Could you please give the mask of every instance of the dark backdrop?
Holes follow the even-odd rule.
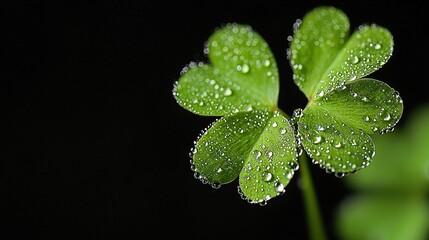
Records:
[[[314,7],[321,5],[333,5],[343,10],[349,17],[353,29],[364,23],[376,23],[389,29],[394,36],[395,48],[390,62],[371,76],[386,82],[400,92],[405,104],[405,111],[399,129],[413,108],[428,102],[426,87],[428,66],[428,8],[411,2],[383,1],[364,2],[360,1],[320,1],[316,3],[303,1],[286,1],[282,4],[250,1],[230,2],[204,1],[174,4],[158,1],[112,1],[56,3],[35,1],[4,3],[1,10],[0,149],[0,239],[7,239],[132,239],[150,239],[165,236],[193,238],[223,238],[235,233],[238,238],[254,237],[292,239],[308,239],[303,206],[298,184],[299,174],[291,181],[284,195],[270,201],[267,206],[251,205],[240,199],[235,182],[216,190],[195,180],[190,169],[188,153],[200,131],[211,123],[215,118],[197,116],[179,107],[170,93],[182,68],[191,61],[205,60],[203,52],[204,43],[216,27],[231,22],[249,24],[264,37],[269,44],[278,62],[281,86],[279,106],[289,114],[296,108],[305,106],[305,98],[292,81],[292,72],[286,57],[287,37],[292,34],[292,23]],[[349,192],[341,180],[312,165],[317,192],[330,239],[336,239],[333,223],[333,215],[340,202]]]

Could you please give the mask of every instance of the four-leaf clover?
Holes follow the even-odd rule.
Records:
[[[382,66],[392,54],[393,42],[391,34],[384,28],[373,25],[360,27],[352,36],[348,37],[349,23],[345,14],[339,10],[332,7],[319,7],[308,13],[296,29],[289,50],[290,63],[294,71],[294,81],[309,100],[305,109],[295,111],[292,120],[277,107],[279,88],[279,80],[276,62],[267,44],[262,37],[248,26],[237,24],[229,24],[217,30],[208,41],[205,51],[211,63],[191,63],[183,72],[172,93],[181,106],[196,114],[206,116],[223,116],[210,126],[200,135],[192,152],[193,168],[198,178],[216,187],[234,180],[238,177],[242,194],[252,203],[262,203],[284,192],[286,186],[298,168],[297,158],[300,152],[296,149],[302,147],[310,157],[328,171],[341,175],[346,174],[367,166],[374,155],[374,145],[369,134],[387,132],[396,124],[402,113],[402,101],[397,92],[384,83],[377,80],[363,78]]]

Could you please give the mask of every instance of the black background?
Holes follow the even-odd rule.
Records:
[[[243,1],[233,2],[203,1],[192,3],[178,3],[120,0],[114,1],[56,3],[35,1],[4,3],[1,11],[0,148],[0,239],[155,239],[164,236],[206,239],[227,237],[233,234],[240,238],[254,237],[292,239],[307,239],[307,231],[301,195],[298,185],[299,173],[291,182],[283,195],[270,201],[267,206],[252,205],[240,199],[234,182],[216,190],[195,180],[190,169],[188,153],[200,131],[212,122],[215,118],[197,116],[179,107],[170,92],[182,68],[191,61],[206,61],[203,51],[204,43],[217,27],[230,22],[248,24],[261,34],[271,47],[279,66],[281,88],[278,106],[290,114],[294,109],[305,106],[306,100],[291,79],[292,72],[286,57],[287,37],[292,34],[292,24],[315,6],[332,5],[341,9],[349,16],[352,30],[365,23],[376,23],[389,29],[394,36],[395,44],[393,56],[385,66],[370,76],[384,81],[401,93],[405,107],[403,117],[396,128],[401,127],[412,110],[429,100],[425,86],[428,79],[428,8],[410,1],[399,3],[395,1],[337,1],[285,1],[281,3]],[[330,239],[337,239],[333,223],[334,214],[342,199],[350,193],[342,181],[313,165],[312,170],[323,216]]]

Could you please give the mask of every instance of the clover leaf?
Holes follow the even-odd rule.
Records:
[[[289,182],[293,175],[297,165],[297,153],[294,132],[287,118],[277,110],[277,104],[279,88],[278,72],[276,62],[267,44],[262,37],[248,26],[237,24],[228,24],[214,33],[208,40],[206,50],[211,64],[192,64],[187,67],[175,86],[173,93],[179,104],[186,109],[196,114],[207,116],[223,116],[208,128],[199,138],[193,150],[193,168],[198,178],[204,182],[209,182],[216,188],[223,184],[228,183],[239,177],[241,191],[250,202],[261,203],[284,192],[284,188]]]
[[[277,65],[268,45],[261,36],[252,30],[250,26],[235,24],[228,24],[228,25],[216,31],[209,39],[205,51],[208,55],[211,64],[193,63],[188,66],[184,71],[185,72],[180,78],[174,92],[176,98],[179,104],[186,109],[196,114],[207,116],[220,116],[229,115],[233,113],[247,111],[254,109],[276,109],[279,90],[279,85]]]
[[[312,159],[328,172],[334,172],[339,176],[358,170],[367,166],[375,153],[374,146],[370,134],[387,132],[398,122],[402,114],[403,108],[402,100],[397,92],[386,84],[380,81],[364,77],[381,67],[390,58],[393,48],[393,38],[387,29],[374,25],[362,26],[349,37],[349,23],[346,15],[341,11],[332,7],[319,7],[310,12],[304,17],[300,26],[295,29],[289,52],[290,62],[294,72],[294,81],[307,97],[309,101],[305,109],[298,113],[298,134],[303,147]]]
[[[205,51],[208,55],[209,63],[192,63],[185,67],[173,90],[173,94],[179,105],[197,115],[221,117],[199,135],[192,152],[192,167],[197,178],[216,187],[239,178],[240,189],[245,198],[254,203],[264,203],[268,200],[283,193],[298,166],[297,157],[302,153],[296,149],[301,146],[312,159],[329,172],[335,172],[338,177],[368,166],[375,152],[370,134],[389,132],[401,118],[403,107],[402,99],[396,91],[383,82],[365,77],[385,64],[392,54],[393,40],[388,30],[374,25],[362,26],[352,35],[348,36],[349,24],[346,14],[333,7],[319,7],[309,12],[295,30],[289,53],[290,62],[294,72],[294,81],[309,100],[305,109],[295,111],[292,120],[278,108],[279,80],[277,65],[269,47],[262,37],[249,26],[237,24],[229,24],[215,31],[206,44]]]
[[[404,239],[413,240],[428,239],[429,215],[429,208],[427,196],[429,188],[429,150],[427,146],[429,139],[429,105],[423,105],[413,110],[404,127],[387,136],[374,138],[377,147],[377,153],[370,167],[364,169],[357,174],[347,177],[345,181],[349,187],[356,190],[356,194],[347,198],[338,210],[336,218],[336,222],[338,233],[343,239],[359,239],[400,240]]]

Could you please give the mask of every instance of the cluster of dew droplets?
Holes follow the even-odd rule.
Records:
[[[177,81],[174,83],[173,94],[179,104],[185,108],[192,111],[198,112],[202,111],[220,114],[229,113],[236,113],[240,111],[250,111],[262,105],[258,102],[255,102],[248,98],[240,96],[241,87],[240,84],[233,80],[233,78],[224,78],[218,69],[202,63],[192,62],[181,70],[181,75],[184,75],[192,69],[197,67],[201,69],[183,78],[180,83]],[[181,91],[183,91],[185,95],[181,98]],[[192,83],[191,87],[183,85]],[[235,99],[232,101],[229,99]]]
[[[332,174],[339,178],[341,178],[355,172],[359,169],[369,165],[369,162],[373,155],[369,156],[361,156],[367,160],[364,162],[362,167],[359,167],[351,162],[347,161],[347,162],[338,164],[337,169],[329,162],[324,161],[321,159],[321,155],[326,154],[326,158],[337,161],[342,161],[341,157],[332,158],[331,153],[332,151],[337,150],[343,148],[347,144],[340,141],[333,139],[325,139],[320,133],[334,126],[327,125],[325,126],[319,125],[315,125],[315,130],[310,130],[306,124],[300,124],[301,130],[307,132],[304,136],[297,130],[296,136],[297,146],[302,150],[299,150],[298,154],[302,154],[303,150],[303,145],[304,137],[308,139],[314,148],[310,148],[306,149],[308,156],[312,159],[312,163],[318,165],[322,169],[324,169],[327,173]],[[303,114],[302,109],[295,110],[293,115],[292,120],[296,127],[294,128],[298,130],[297,124],[299,120]],[[354,170],[347,172],[340,171],[348,167],[352,168]],[[331,129],[334,135],[341,133],[336,130]],[[351,144],[356,146],[357,143],[353,140]],[[345,127],[345,123],[341,123],[341,127]],[[317,146],[322,144],[326,145],[325,147]],[[324,115],[324,117],[329,117],[328,115]],[[354,132],[350,132],[350,134],[355,134]],[[353,154],[352,152],[348,152],[348,154]]]
[[[302,140],[302,136],[301,135],[297,129],[298,129],[297,125],[299,120],[302,116],[303,114],[303,110],[299,108],[294,111],[291,120],[294,126],[295,126],[294,129],[296,129],[296,134],[295,132],[297,146],[298,148],[297,157],[303,154]],[[343,177],[349,173],[336,172],[330,168],[325,165],[327,164],[322,164],[322,162],[314,159],[311,152],[309,152],[309,156],[312,158],[312,162],[313,164],[317,164],[328,173],[334,173],[336,177],[340,177],[339,178]],[[312,138],[312,143],[315,144],[319,144],[323,139],[321,136],[316,134]],[[336,148],[340,148],[342,146],[340,142],[336,143],[335,143],[334,147]],[[325,129],[324,127],[320,126],[318,126],[318,131],[324,131]],[[318,156],[321,154],[317,151],[315,154]],[[297,169],[299,168],[298,166]]]
[[[198,172],[198,170],[194,162],[194,157],[195,155],[198,151],[197,147],[196,147],[199,140],[207,131],[210,127],[212,127],[215,123],[219,121],[218,118],[217,120],[201,131],[197,138],[198,139],[194,141],[194,147],[192,147],[189,153],[190,161],[190,168],[193,173],[194,178],[198,180],[203,184],[207,184],[211,186],[211,187],[215,189],[219,189],[222,185],[220,183],[212,182],[208,181],[206,177]],[[217,172],[221,172],[223,170],[220,168],[218,168]]]
[[[243,192],[240,186],[237,186],[237,191],[241,199],[248,202],[248,203],[253,204],[257,203],[261,206],[265,206],[269,203],[268,202],[269,199],[264,200],[257,202],[254,201],[246,197],[246,196]]]
[[[383,109],[382,110],[379,114],[379,117],[381,117],[383,121],[388,122],[389,122],[389,126],[388,124],[387,128],[381,130],[379,134],[383,134],[391,132],[394,130],[394,125],[397,123],[394,121],[394,114],[398,114],[395,112],[391,114]],[[399,104],[403,104],[403,101],[398,91],[394,91],[393,95],[394,103]],[[390,102],[391,104],[391,100],[387,100],[389,104]]]
[[[296,152],[294,141],[293,132],[289,132],[287,119],[280,115],[279,112],[275,112],[273,117],[266,126],[264,132],[271,136],[276,136],[276,138],[263,137],[263,142],[259,143],[251,152],[249,156],[253,158],[244,169],[247,172],[242,176],[245,181],[240,183],[241,187],[238,187],[238,191],[242,199],[246,200],[250,203],[265,206],[269,200],[273,197],[281,195],[285,193],[285,187],[293,176],[298,167],[295,156]],[[250,199],[246,197],[243,192],[242,188],[258,193],[258,197]]]
[[[290,47],[294,39],[295,38],[291,35],[287,37],[287,39],[289,46],[286,50],[287,59],[290,61],[291,67],[295,70],[299,69],[300,70],[302,69],[302,65],[300,64],[295,64],[293,58],[293,56],[296,56],[297,52],[297,50],[295,49],[291,49],[291,47]],[[298,30],[302,23],[302,21],[301,19],[297,19],[293,25],[293,33],[294,35],[297,34],[297,30]],[[294,81],[295,80],[300,77],[294,73],[292,77]]]
[[[295,109],[292,115],[291,120],[291,124],[294,131],[296,144],[297,148],[297,157],[301,156],[303,154],[302,139],[300,134],[298,130],[298,123],[303,114],[303,110],[300,108],[296,109]],[[298,165],[293,167],[295,168],[293,168],[295,171],[299,169],[299,165],[297,164]]]
[[[266,100],[264,96],[255,95],[248,88],[241,88],[242,83],[236,79],[243,79],[250,78],[254,81],[260,81],[259,86],[263,89],[271,89],[271,86],[277,84],[278,76],[276,65],[268,46],[252,28],[234,23],[229,23],[224,28],[219,30],[218,34],[211,40],[205,43],[204,53],[218,59],[222,59],[228,64],[220,64],[216,66],[192,62],[182,70],[181,75],[183,75],[196,66],[213,69],[213,74],[210,73],[201,74],[197,71],[191,75],[184,77],[180,84],[175,83],[175,89],[173,93],[180,105],[187,109],[198,113],[202,112],[210,112],[214,111],[218,115],[234,113],[241,111],[249,111],[259,107],[262,102]],[[192,84],[192,87],[186,89],[187,97],[180,98],[177,89],[181,84],[186,82]],[[206,74],[213,75],[209,78],[205,78]],[[251,78],[254,74],[258,74],[257,78]],[[265,77],[262,77],[261,73],[265,73]]]
[[[359,93],[350,87],[349,86],[348,91],[351,97],[350,100],[362,105],[369,104],[371,105],[367,107],[377,108],[377,111],[373,114],[369,114],[365,112],[362,116],[362,120],[368,125],[372,127],[369,128],[375,133],[385,134],[394,130],[394,127],[399,119],[399,114],[397,109],[393,108],[392,110],[389,106],[397,106],[402,104],[402,100],[398,92],[391,89],[389,89],[383,86],[379,90],[379,95],[383,100],[372,99],[373,98]]]
[[[379,31],[381,36],[384,36],[384,30],[373,23],[371,26],[362,25],[358,27],[359,31],[354,34],[354,38],[358,40],[359,44],[354,48],[346,49],[347,58],[343,64],[336,68],[329,71],[328,76],[329,80],[327,83],[328,87],[323,87],[331,90],[338,87],[338,84],[344,81],[350,82],[363,77],[373,72],[378,69],[386,63],[392,54],[393,49],[391,45],[385,42],[385,39],[376,39],[377,34],[371,34],[371,31]],[[324,84],[326,84],[323,79]]]

